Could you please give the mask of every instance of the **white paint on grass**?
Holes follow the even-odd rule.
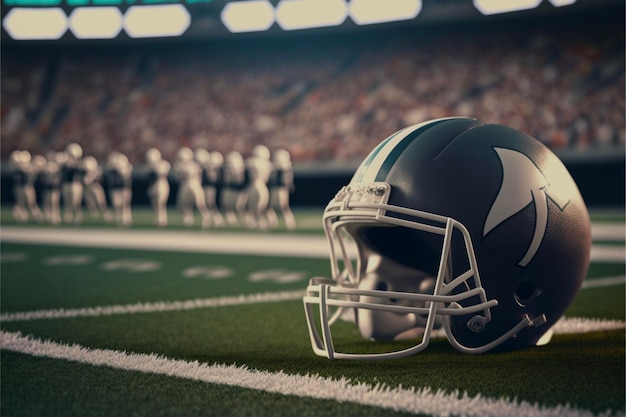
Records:
[[[25,312],[5,313],[0,315],[0,322],[37,320],[40,319],[53,319],[83,317],[93,317],[109,315],[144,313],[189,310],[204,308],[217,307],[284,301],[300,299],[305,295],[305,291],[300,290],[296,291],[290,291],[230,296],[180,301],[145,303],[139,303],[124,305],[103,306],[73,309],[56,309]]]
[[[613,245],[592,245],[591,249],[590,258],[591,262],[605,262],[618,263],[626,261],[626,250],[625,246]]]
[[[615,276],[613,277],[605,277],[601,278],[589,279],[583,282],[582,289],[597,288],[604,287],[621,285],[626,284],[626,276]]]
[[[7,313],[0,314],[0,321],[25,321],[43,319],[53,319],[83,317],[93,317],[109,315],[176,311],[215,307],[297,300],[301,299],[305,294],[305,290],[296,290],[292,291],[272,292],[232,296],[227,296],[179,301],[144,303],[139,303],[124,305],[101,306],[73,309],[57,309]],[[616,276],[588,280],[583,283],[582,289],[595,288],[622,285],[626,283],[626,276]],[[256,277],[259,279],[268,277]]]
[[[458,391],[448,392],[427,388],[403,388],[352,382],[346,378],[334,379],[311,375],[292,375],[281,372],[270,372],[251,369],[245,366],[210,364],[168,358],[154,354],[135,354],[111,350],[91,349],[77,345],[67,345],[41,340],[15,333],[1,331],[0,342],[3,349],[35,356],[67,360],[95,366],[105,366],[117,369],[154,374],[257,390],[276,394],[339,401],[436,416],[448,416],[463,410],[464,416],[519,416],[574,416],[578,417],[595,416],[590,411],[578,409],[567,404],[554,407],[546,407],[524,401],[501,398],[489,398],[478,395],[473,397]]]
[[[62,229],[13,227],[2,227],[1,240],[7,242],[105,248],[121,248],[141,250],[157,250],[196,253],[214,253],[316,258],[327,259],[330,254],[326,237],[319,235],[277,235],[254,233],[233,233],[206,231],[146,230],[135,230],[75,228]],[[626,261],[626,248],[622,245],[593,245],[591,252],[591,261],[622,262]],[[596,236],[615,237],[614,225],[601,232],[596,232]]]
[[[626,241],[626,230],[624,222],[610,222],[608,223],[592,223],[591,229],[593,241],[594,240],[621,241]]]
[[[141,250],[157,250],[194,253],[216,253],[258,255],[289,257],[328,258],[328,245],[325,236],[295,235],[275,235],[255,233],[228,233],[205,231],[146,230],[94,229],[87,228],[73,229],[62,229],[3,227],[1,235],[2,241],[20,243],[43,244],[103,248],[121,248]]]

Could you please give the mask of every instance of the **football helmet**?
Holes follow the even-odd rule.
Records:
[[[66,147],[66,151],[69,157],[76,160],[80,159],[83,155],[83,150],[81,146],[77,143],[71,142],[73,143],[69,143]]]
[[[214,152],[210,152],[209,164],[214,167],[220,167],[222,166],[224,162],[224,158],[221,152],[217,151],[212,151]]]
[[[202,166],[204,166],[208,164],[210,159],[210,152],[207,150],[203,148],[199,148],[195,150],[194,154],[194,158],[196,162]]]
[[[589,215],[576,184],[560,160],[539,141],[515,129],[470,118],[459,117],[433,120],[402,129],[381,142],[363,161],[347,186],[343,187],[325,208],[323,222],[330,249],[331,278],[312,278],[303,299],[314,353],[329,358],[371,360],[404,357],[424,350],[435,332],[446,336],[452,346],[464,353],[481,353],[496,349],[514,349],[544,344],[550,340],[551,329],[575,297],[586,275],[589,262],[591,239]],[[350,342],[357,352],[347,352],[335,345],[347,338],[348,330],[338,333],[332,325],[353,321],[364,339],[397,341],[380,343],[386,348],[382,353],[371,347],[372,342]]]
[[[190,162],[194,160],[194,153],[190,148],[186,147],[182,147],[178,150],[177,155],[177,161],[184,163]]]
[[[252,157],[258,158],[264,160],[269,160],[270,158],[270,152],[268,148],[264,145],[260,144],[254,147],[252,151]]]
[[[146,151],[145,158],[147,163],[150,164],[156,164],[160,161],[162,160],[162,156],[160,150],[156,148],[151,148]]]

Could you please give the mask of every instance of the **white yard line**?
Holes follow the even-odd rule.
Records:
[[[55,309],[8,313],[0,314],[0,322],[10,322],[49,319],[57,319],[83,317],[94,317],[114,315],[176,311],[189,310],[205,308],[231,306],[286,301],[300,300],[305,294],[304,290],[272,292],[232,296],[228,296],[180,301],[169,301],[146,303],[138,303],[123,305],[100,306],[74,309],[65,309],[61,308]],[[587,281],[583,284],[583,289],[621,285],[625,283],[626,278],[622,276],[595,279]],[[609,326],[624,326],[623,322],[610,322]],[[590,329],[593,330],[597,322],[590,318]],[[562,321],[571,319],[563,319],[555,325],[555,331],[559,332],[558,328]]]
[[[427,388],[410,389],[352,382],[344,378],[334,379],[308,375],[292,375],[281,372],[270,372],[251,369],[245,366],[210,364],[173,359],[153,354],[135,354],[111,350],[91,349],[77,345],[67,345],[36,339],[16,333],[1,331],[0,344],[3,349],[35,356],[67,360],[97,366],[104,366],[122,370],[148,373],[257,390],[277,394],[354,403],[435,416],[448,416],[462,411],[463,416],[513,416],[517,417],[530,416],[538,417],[545,416],[594,416],[591,411],[574,408],[568,404],[549,407],[506,398],[487,398],[481,395],[470,397],[467,393],[438,391]]]
[[[71,309],[62,309],[42,310],[26,312],[6,313],[0,314],[0,322],[19,321],[83,317],[93,317],[111,315],[145,313],[188,310],[204,308],[251,304],[295,300],[300,300],[305,294],[305,290],[290,291],[219,297],[182,301],[164,302],[142,303]]]
[[[591,279],[587,280],[583,282],[582,289],[595,288],[626,284],[626,276],[615,276],[613,277],[607,277]]]

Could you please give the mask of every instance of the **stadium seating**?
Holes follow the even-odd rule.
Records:
[[[624,55],[623,34],[609,27],[587,31],[558,27],[545,26],[507,31],[455,31],[383,32],[368,36],[300,37],[242,42],[148,46],[3,49],[1,130],[3,160],[15,149],[25,149],[36,155],[60,149],[70,142],[82,143],[85,153],[103,161],[112,149],[125,153],[133,163],[141,163],[146,149],[157,146],[170,161],[181,146],[202,147],[223,152],[235,150],[247,155],[256,143],[289,150],[295,162],[318,160],[358,160],[379,141],[402,126],[432,118],[456,115],[477,117],[526,131],[554,149],[624,146]]]

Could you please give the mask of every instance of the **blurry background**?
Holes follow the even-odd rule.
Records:
[[[234,149],[248,156],[255,145],[264,144],[271,150],[286,148],[294,160],[296,188],[291,199],[293,206],[323,206],[351,176],[361,159],[380,141],[403,126],[439,117],[470,116],[524,130],[554,150],[568,166],[590,207],[624,207],[625,80],[624,0],[387,0],[261,0],[243,1],[207,0],[2,0],[1,112],[2,204],[12,202],[11,181],[6,161],[13,150],[24,149],[34,155],[63,150],[69,142],[78,142],[86,153],[103,162],[112,151],[123,152],[135,166],[133,204],[148,205],[141,169],[147,148],[158,148],[171,161],[182,146],[226,153]]]

